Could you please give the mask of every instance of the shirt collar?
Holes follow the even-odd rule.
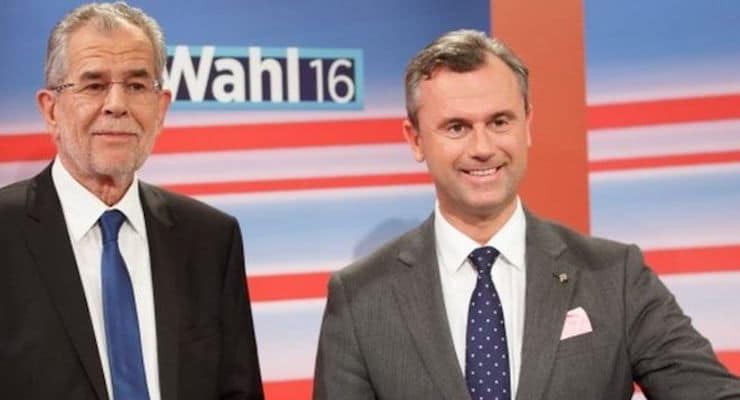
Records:
[[[52,166],[52,179],[59,198],[65,219],[67,225],[73,241],[77,242],[95,225],[104,211],[111,209],[117,209],[125,215],[128,222],[138,234],[144,234],[145,226],[143,212],[139,195],[138,177],[134,176],[132,183],[119,202],[109,207],[72,177],[57,156]]]
[[[481,245],[450,224],[443,216],[437,202],[435,206],[435,215],[434,224],[437,247],[437,253],[442,263],[450,272],[454,272],[463,266],[469,254]],[[497,249],[502,257],[510,264],[519,270],[523,270],[525,266],[525,252],[526,218],[519,198],[518,197],[515,210],[509,219],[502,227],[486,244]]]

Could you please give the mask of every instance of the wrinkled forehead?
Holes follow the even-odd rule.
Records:
[[[75,78],[90,77],[124,78],[130,76],[154,78],[155,70],[155,64],[154,47],[149,39],[141,29],[125,21],[119,21],[114,25],[91,22],[76,29],[69,36],[67,44],[67,76]]]

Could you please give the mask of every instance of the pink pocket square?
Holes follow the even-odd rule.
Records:
[[[565,321],[561,335],[560,340],[567,339],[576,336],[592,332],[592,327],[588,316],[582,307],[578,307],[568,311],[566,315]]]

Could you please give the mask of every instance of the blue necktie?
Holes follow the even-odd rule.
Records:
[[[466,366],[465,370],[466,380],[472,400],[511,400],[510,388],[509,364],[503,311],[499,297],[492,281],[491,274],[492,267],[499,253],[494,247],[482,247],[473,251],[468,257],[470,261],[478,270],[477,283],[470,300],[466,338]]]
[[[113,399],[118,400],[149,400],[140,340],[138,320],[131,281],[124,261],[121,255],[118,244],[118,234],[125,217],[119,210],[109,210],[104,212],[99,221],[103,239],[102,266],[102,282],[103,304],[109,364],[113,391]]]

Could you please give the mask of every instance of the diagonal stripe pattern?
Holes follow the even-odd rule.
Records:
[[[143,360],[137,313],[131,280],[118,246],[118,234],[125,217],[119,210],[109,210],[104,212],[99,221],[103,239],[102,266],[102,283],[105,329],[113,395],[114,400],[149,400]]]

